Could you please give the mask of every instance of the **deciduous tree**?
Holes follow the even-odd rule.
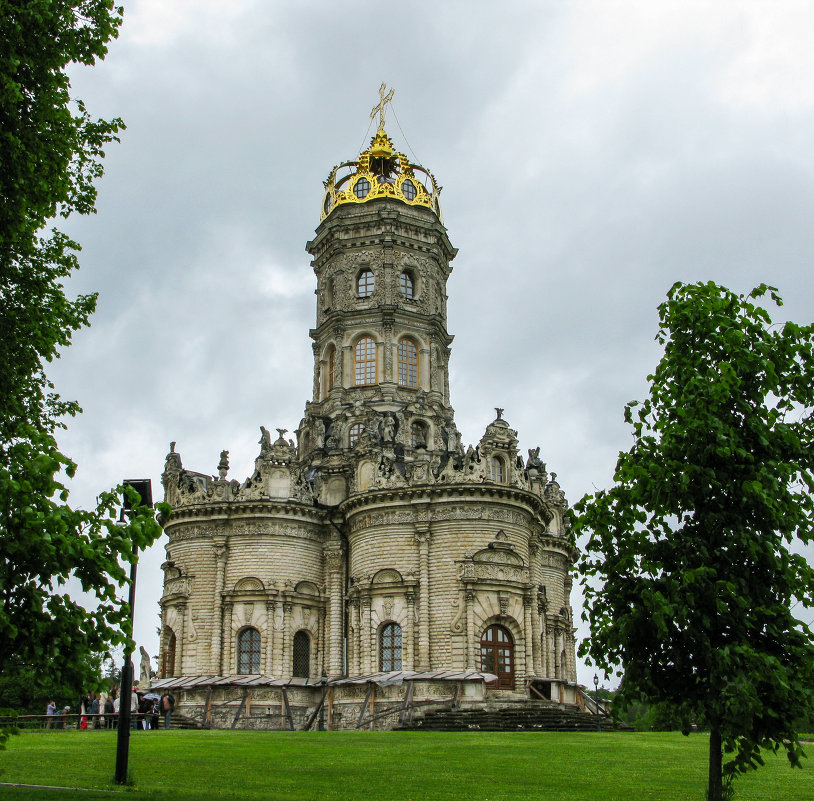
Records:
[[[152,510],[142,506],[125,527],[117,527],[114,515],[122,491],[102,494],[97,508],[86,511],[69,507],[65,478],[74,475],[75,464],[59,450],[55,436],[66,418],[80,411],[76,402],[61,400],[47,378],[45,368],[70,341],[74,331],[86,325],[96,303],[96,295],[68,298],[63,283],[78,266],[79,245],[52,226],[54,217],[93,213],[96,193],[93,181],[102,174],[103,146],[116,139],[122,121],[92,119],[80,100],[71,96],[67,67],[71,64],[91,65],[103,58],[122,21],[122,10],[108,0],[0,0],[0,663],[0,674],[20,666],[36,669],[46,682],[55,670],[68,682],[80,678],[86,658],[123,639],[122,626],[128,610],[117,599],[117,589],[127,578],[123,565],[161,533]],[[71,577],[98,599],[98,606],[88,613],[59,589]]]
[[[576,531],[588,535],[581,571],[586,578],[586,615],[592,633],[580,652],[606,671],[622,668],[625,678],[616,704],[641,698],[670,703],[681,712],[686,733],[691,713],[701,717],[710,728],[708,799],[718,801],[734,773],[762,764],[761,749],[785,749],[792,766],[804,756],[793,724],[814,706],[814,641],[810,629],[791,613],[795,603],[810,607],[814,601],[814,572],[796,546],[812,541],[814,470],[814,325],[773,324],[764,302],[782,303],[773,288],[762,285],[744,297],[712,283],[673,286],[660,308],[658,340],[665,352],[652,377],[648,399],[626,405],[625,420],[632,424],[634,441],[629,451],[619,455],[612,489],[584,497],[576,507]],[[731,756],[724,766],[722,750]]]

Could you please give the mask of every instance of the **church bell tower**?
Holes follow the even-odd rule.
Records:
[[[320,502],[335,506],[353,491],[366,489],[363,474],[360,487],[349,467],[348,452],[364,446],[367,438],[385,446],[378,468],[404,471],[404,465],[435,456],[434,470],[442,469],[449,454],[457,451],[460,441],[449,396],[448,366],[452,336],[447,332],[446,285],[455,251],[440,218],[439,188],[433,175],[395,149],[385,129],[385,104],[393,95],[384,96],[383,85],[380,102],[370,115],[378,118],[378,129],[369,146],[357,159],[335,166],[326,180],[319,228],[307,247],[317,279],[316,327],[311,330],[314,359],[313,397],[298,430],[302,458],[320,475]]]

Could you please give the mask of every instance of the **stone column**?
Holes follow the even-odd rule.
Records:
[[[211,671],[217,675],[221,675],[222,658],[223,592],[224,588],[225,572],[227,557],[227,543],[226,538],[213,538],[213,545],[216,562],[216,569],[213,605],[212,641],[210,655]]]
[[[405,597],[407,608],[407,618],[404,633],[403,641],[405,649],[403,664],[405,670],[415,670],[415,593],[411,590],[406,593]]]
[[[481,668],[480,662],[476,663],[475,656],[475,645],[477,637],[474,628],[474,613],[475,591],[471,586],[467,586],[464,592],[466,616],[466,634],[465,638],[466,656],[466,668],[477,670]]]
[[[430,647],[429,576],[429,550],[430,536],[429,524],[416,525],[415,539],[419,547],[419,621],[418,644],[418,670],[431,670]]]
[[[562,678],[560,660],[560,652],[561,650],[559,646],[560,638],[560,632],[558,628],[555,627],[552,638],[553,642],[554,657],[553,661],[554,669],[554,678]]]
[[[274,630],[274,626],[276,610],[276,601],[267,598],[266,605],[267,624],[266,627],[266,643],[265,666],[264,670],[267,675],[274,675],[273,668],[273,656],[275,643]]]
[[[325,567],[327,576],[328,598],[327,644],[326,653],[327,672],[330,677],[339,677],[342,672],[343,632],[343,591],[342,570],[343,564],[341,543],[337,541],[327,543],[324,551]]]
[[[532,599],[531,590],[529,589],[524,592],[523,598],[524,614],[524,637],[526,666],[525,667],[527,681],[535,675],[533,654],[534,636],[532,621]]]

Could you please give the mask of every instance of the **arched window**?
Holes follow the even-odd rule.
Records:
[[[359,439],[364,430],[363,424],[359,423],[354,423],[349,430],[349,447],[353,447]]]
[[[357,341],[355,346],[354,373],[356,386],[376,384],[376,342],[370,337],[364,336]]]
[[[329,391],[334,387],[336,378],[336,347],[331,346],[328,353],[327,368],[327,385],[326,389]]]
[[[490,684],[496,688],[514,689],[514,646],[513,639],[509,631],[502,626],[495,624],[486,628],[482,635],[480,644],[481,650],[481,671],[496,675],[497,679]]]
[[[379,655],[379,669],[383,672],[397,671],[402,669],[402,631],[400,626],[395,623],[388,623],[380,630]]]
[[[171,677],[175,675],[176,634],[170,629],[168,629],[170,635],[162,654],[162,678]]]
[[[400,274],[399,285],[400,292],[405,299],[414,299],[414,284],[413,279],[410,273],[404,271]]]
[[[406,337],[398,341],[398,385],[414,388],[418,387],[418,351],[414,342]]]
[[[292,675],[295,677],[301,677],[308,678],[310,674],[310,637],[307,632],[300,630],[295,633],[293,640],[293,655]]]
[[[493,456],[490,460],[489,464],[490,476],[491,480],[497,483],[505,483],[506,477],[505,465],[501,457],[497,456]]]
[[[416,421],[411,424],[411,443],[414,448],[426,448],[427,442],[427,437],[426,428],[423,422],[419,421]]]
[[[372,296],[375,286],[375,280],[373,272],[370,270],[363,270],[359,275],[357,279],[357,296],[360,298],[366,298]]]
[[[254,628],[245,628],[238,635],[238,652],[237,673],[242,674],[260,674],[261,641],[260,632]]]

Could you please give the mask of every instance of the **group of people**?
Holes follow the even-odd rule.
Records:
[[[171,716],[175,703],[174,696],[166,690],[161,696],[154,693],[140,692],[133,686],[130,697],[131,726],[135,729],[158,729],[161,717],[164,719],[164,728],[169,730]],[[115,688],[109,696],[93,693],[79,699],[77,729],[95,728],[118,728],[121,693]],[[54,701],[49,701],[46,711],[46,728],[65,728],[70,707],[66,706],[58,710]]]

